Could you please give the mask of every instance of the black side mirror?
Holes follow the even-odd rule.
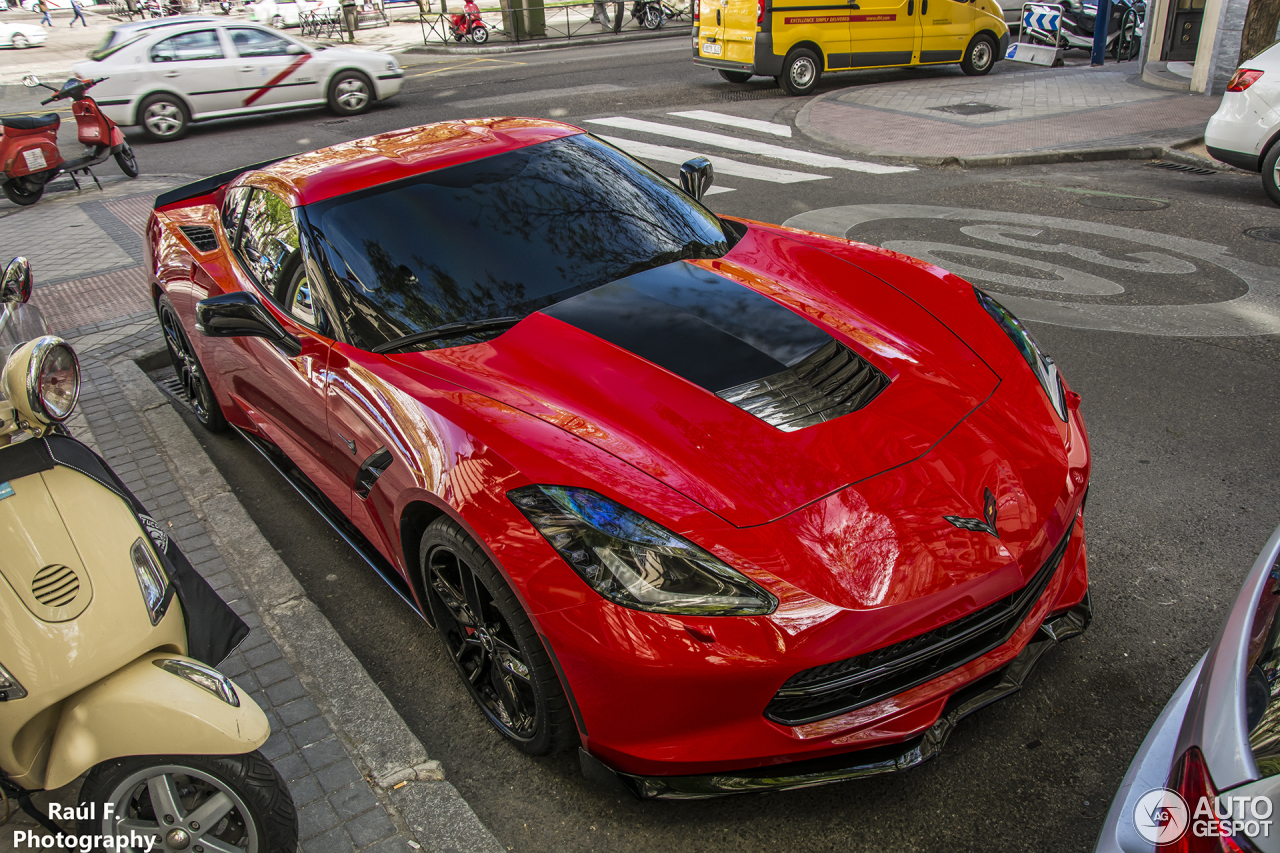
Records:
[[[681,167],[680,174],[680,184],[683,191],[687,194],[700,201],[714,182],[714,170],[710,161],[705,157],[697,157],[685,162]]]
[[[0,281],[0,305],[20,305],[26,303],[30,298],[33,286],[33,278],[29,262],[23,257],[16,257],[7,266]]]
[[[219,295],[202,300],[196,306],[196,331],[208,337],[264,337],[291,358],[301,354],[302,346],[298,338],[288,333],[253,294],[241,291]]]

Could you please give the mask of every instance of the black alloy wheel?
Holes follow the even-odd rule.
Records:
[[[422,537],[420,556],[422,579],[433,622],[470,695],[493,725],[517,748],[530,755],[547,755],[578,741],[563,689],[532,624],[493,563],[451,518],[443,517],[430,524]]]
[[[123,142],[121,147],[113,156],[122,172],[129,178],[136,178],[139,173],[137,162],[133,150],[127,142]]]
[[[182,388],[198,421],[210,432],[220,432],[226,430],[227,424],[213,391],[206,378],[178,316],[167,296],[161,296],[157,305],[157,311],[169,354]]]

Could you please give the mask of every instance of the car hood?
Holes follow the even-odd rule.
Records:
[[[556,425],[617,456],[739,527],[765,524],[846,487],[923,456],[992,394],[1001,380],[977,354],[925,309],[880,279],[824,251],[773,231],[754,228],[722,259],[673,263],[600,287],[536,313],[489,343],[399,355],[393,357]],[[770,381],[832,341],[881,374],[885,383],[864,406],[848,414],[792,431],[781,429],[726,398],[726,389]]]

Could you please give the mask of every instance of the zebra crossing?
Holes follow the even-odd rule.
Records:
[[[834,175],[826,172],[853,172],[874,175],[884,175],[915,171],[913,166],[889,165],[829,155],[779,143],[792,138],[792,128],[788,125],[706,110],[685,110],[666,113],[671,119],[682,119],[701,126],[692,126],[629,116],[616,116],[588,119],[581,122],[604,140],[633,156],[653,164],[681,164],[696,156],[706,156],[711,161],[717,177],[734,177],[776,184],[790,184],[831,179]],[[747,154],[779,165],[761,165],[722,153]],[[732,187],[712,186],[711,193],[733,191]],[[736,133],[708,131],[707,126],[740,131]],[[689,147],[662,143],[672,141],[693,145]],[[763,141],[760,136],[772,137],[780,142]]]

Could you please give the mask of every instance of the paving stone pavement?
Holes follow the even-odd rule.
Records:
[[[798,129],[817,139],[860,154],[907,158],[979,157],[987,155],[1021,155],[1103,148],[1179,146],[1202,137],[1206,121],[1216,111],[1220,97],[1177,94],[1139,82],[1136,62],[1093,68],[1042,69],[977,78],[951,76],[859,86],[832,92],[810,101],[796,117]],[[967,115],[941,108],[983,104],[994,109]]]
[[[286,621],[311,603],[273,552],[256,563],[272,562],[293,586],[273,610],[270,590],[252,588],[244,579],[268,576],[272,568],[240,563],[225,541],[243,531],[227,532],[225,518],[211,517],[212,501],[231,496],[216,470],[193,489],[191,467],[212,466],[180,419],[133,361],[162,360],[165,346],[148,297],[140,237],[155,194],[190,179],[152,176],[149,180],[104,182],[104,190],[51,192],[37,207],[19,209],[0,205],[0,255],[29,257],[38,284],[33,299],[55,331],[71,342],[80,357],[82,380],[80,403],[68,425],[72,433],[99,452],[157,520],[164,524],[197,569],[249,625],[252,633],[221,667],[267,713],[272,733],[261,749],[287,782],[298,812],[301,853],[415,853],[419,851],[497,851],[501,849],[432,762],[323,617]],[[374,729],[355,731],[350,697],[335,697],[328,676],[308,653],[300,625],[330,652],[337,646],[364,680],[356,689],[376,696]],[[0,833],[0,853],[14,851],[12,829],[36,829],[34,822],[18,813]],[[74,803],[80,780],[65,788],[35,797],[38,802]],[[372,699],[364,697],[354,716],[366,713]],[[271,551],[254,528],[261,550]]]

